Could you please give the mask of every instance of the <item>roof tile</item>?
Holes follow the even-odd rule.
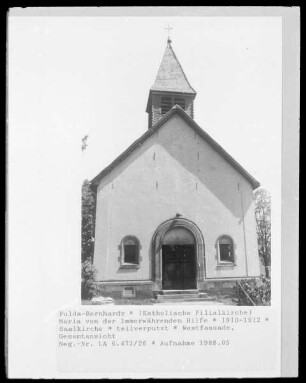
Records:
[[[169,39],[167,45],[167,46],[160,65],[159,70],[154,83],[152,87],[151,86],[151,91],[164,91],[185,93],[194,94],[196,93],[189,83],[185,74],[173,50]]]

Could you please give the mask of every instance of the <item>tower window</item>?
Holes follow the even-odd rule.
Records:
[[[185,98],[179,97],[171,98],[173,97],[162,97],[161,100],[161,114],[163,115],[167,113],[173,106],[178,105],[185,110],[186,108],[186,103]]]
[[[161,100],[161,114],[166,114],[172,107],[172,99],[169,97],[162,97]]]
[[[178,105],[185,110],[185,99],[183,98],[174,98],[174,105]]]

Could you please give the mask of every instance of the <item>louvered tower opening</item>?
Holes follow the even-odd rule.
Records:
[[[161,100],[161,114],[163,115],[167,113],[172,107],[172,101],[171,97],[162,97]]]
[[[161,114],[163,115],[167,113],[173,106],[178,105],[183,109],[185,110],[186,108],[186,102],[185,98],[181,97],[161,97]]]

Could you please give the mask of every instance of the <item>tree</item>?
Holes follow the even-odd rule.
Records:
[[[262,188],[260,188],[254,192],[255,202],[255,209],[256,223],[258,242],[259,251],[259,255],[265,268],[266,277],[270,278],[270,274],[269,270],[271,265],[271,197],[268,191]]]
[[[89,259],[82,262],[82,267],[81,276],[82,280],[81,285],[81,295],[82,299],[91,299],[98,294],[99,290],[99,289],[96,283],[96,275],[97,271],[93,264],[92,263]]]
[[[95,203],[95,194],[92,190],[90,186],[90,182],[88,180],[84,180],[82,187],[82,252],[81,250],[82,258],[82,262],[89,259],[92,259],[93,246],[94,242],[94,227],[95,221],[94,223]]]

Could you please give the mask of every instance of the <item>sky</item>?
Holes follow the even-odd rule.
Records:
[[[191,85],[197,92],[194,106],[196,122],[266,188],[272,192],[281,170],[281,142],[282,62],[281,17],[14,17],[9,26],[10,42],[9,68],[11,109],[10,120],[17,132],[36,147],[48,142],[51,133],[53,140],[66,140],[69,145],[81,144],[82,136],[89,134],[88,146],[82,157],[82,177],[90,179],[96,175],[147,130],[147,115],[145,111],[149,92],[158,70],[166,45],[168,24],[173,28],[171,32],[172,46]]]

